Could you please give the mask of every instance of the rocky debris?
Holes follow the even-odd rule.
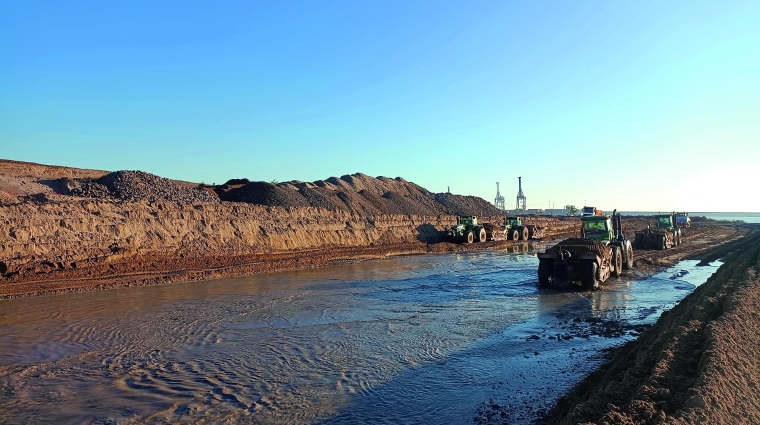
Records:
[[[127,201],[147,201],[151,202],[162,201],[189,203],[207,202],[218,203],[220,199],[200,188],[191,188],[180,185],[171,180],[140,171],[117,171],[103,176],[95,180],[82,180],[70,190],[70,195],[95,198],[109,198]]]
[[[88,179],[84,180],[68,180],[63,183],[66,190],[64,193],[74,196],[87,197],[91,198],[104,199],[113,198],[107,186]]]

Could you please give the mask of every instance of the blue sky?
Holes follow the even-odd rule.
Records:
[[[0,158],[105,170],[137,169],[176,179],[220,184],[231,178],[310,181],[359,172],[373,176],[402,177],[435,192],[450,191],[494,200],[497,180],[510,207],[521,175],[529,209],[587,203],[608,210],[760,211],[755,185],[760,156],[760,1],[621,2],[509,1],[480,2],[436,1],[180,2],[5,2],[0,8]]]

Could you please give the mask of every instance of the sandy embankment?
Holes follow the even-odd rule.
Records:
[[[182,204],[167,202],[107,202],[92,200],[64,200],[57,202],[28,202],[0,207],[4,231],[0,234],[0,295],[4,297],[155,283],[184,281],[317,266],[394,255],[468,249],[462,246],[446,243],[431,245],[441,241],[441,232],[455,221],[455,216],[386,215],[363,217],[344,211],[330,211],[310,207],[288,208],[258,206],[239,203],[204,204]],[[554,234],[573,230],[577,223],[546,220]],[[508,242],[488,242],[489,247]]]

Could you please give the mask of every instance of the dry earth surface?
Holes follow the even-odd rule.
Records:
[[[497,241],[467,245],[444,243],[441,232],[454,223],[457,215],[475,214],[497,224],[502,213],[480,198],[432,192],[404,180],[354,174],[310,183],[290,182],[276,184],[235,179],[218,186],[175,181],[137,171],[106,172],[0,160],[0,298],[194,280],[319,266],[406,254],[502,248],[514,242]],[[760,423],[760,355],[760,289],[756,275],[760,259],[760,234],[753,226],[695,219],[692,227],[684,231],[684,244],[665,251],[635,251],[634,272],[643,278],[687,258],[724,259],[723,267],[634,342],[616,350],[612,360],[560,401],[551,417],[542,422],[569,424],[580,423],[630,424],[689,423]],[[548,240],[575,235],[579,220],[527,216],[526,223],[546,227]],[[651,217],[624,218],[628,237],[651,222]]]

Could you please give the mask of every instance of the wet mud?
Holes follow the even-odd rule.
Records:
[[[689,263],[653,279],[621,281],[595,292],[561,292],[536,289],[537,244],[523,244],[522,249],[412,256],[341,266],[230,279],[3,301],[0,325],[0,420],[4,423],[46,422],[51,423],[335,423],[531,423],[577,382],[608,359],[609,349],[631,340],[698,284],[687,280],[694,275]]]

